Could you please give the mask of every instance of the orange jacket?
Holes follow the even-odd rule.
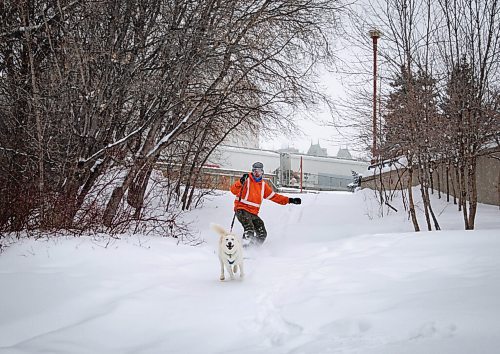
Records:
[[[255,215],[259,213],[260,206],[264,198],[269,199],[276,203],[284,205],[289,203],[289,198],[274,192],[270,186],[262,179],[260,182],[256,182],[252,174],[249,174],[249,176],[245,182],[241,196],[241,200],[238,202],[242,185],[239,179],[231,186],[230,190],[236,197],[234,204],[234,210],[243,209]]]

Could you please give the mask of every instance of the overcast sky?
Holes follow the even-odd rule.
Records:
[[[362,147],[355,145],[353,137],[357,133],[351,129],[344,129],[340,130],[332,126],[326,124],[333,120],[326,106],[320,112],[311,114],[317,117],[317,121],[313,121],[306,118],[297,117],[296,121],[303,133],[297,132],[297,135],[293,137],[288,137],[277,132],[276,139],[269,139],[261,138],[260,147],[264,149],[270,149],[274,150],[286,147],[293,147],[304,153],[309,149],[311,143],[315,144],[319,143],[322,147],[327,149],[329,156],[336,156],[340,147],[345,148],[347,145],[353,156],[360,157],[359,151]],[[345,78],[341,81],[341,75],[336,73],[323,73],[321,84],[326,87],[328,93],[332,98],[334,103],[345,100],[347,95],[343,86],[349,85]],[[344,50],[339,52],[339,55],[345,56]]]
[[[337,58],[335,72],[325,72],[321,76],[320,84],[326,88],[326,93],[330,95],[334,104],[342,104],[349,98],[347,92],[351,92],[353,86],[358,86],[361,80],[365,80],[370,91],[372,62],[371,41],[367,34],[365,43],[364,36],[356,36],[355,31],[348,30],[350,25],[347,17],[343,18],[344,34],[340,37],[332,39],[331,45]],[[333,119],[325,106],[322,112],[312,113],[318,119],[317,123],[306,118],[297,117],[296,121],[303,133],[298,132],[296,136],[288,137],[278,132],[276,138],[272,139],[261,138],[260,147],[266,149],[277,149],[285,147],[294,147],[305,153],[309,149],[311,142],[315,144],[319,143],[321,147],[326,148],[330,156],[336,156],[340,147],[348,147],[354,157],[365,157],[364,146],[356,145],[354,137],[358,133],[351,128],[338,129],[331,125]],[[360,61],[368,72],[368,77],[359,74]],[[342,119],[348,118],[349,113],[342,113]],[[365,2],[357,0],[357,5]],[[355,9],[352,3],[350,9]],[[360,11],[356,8],[355,12]]]

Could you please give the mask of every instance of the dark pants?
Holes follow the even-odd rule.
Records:
[[[248,241],[250,245],[259,245],[263,243],[267,236],[267,232],[263,220],[259,217],[239,208],[236,212],[236,216],[239,221],[242,225],[244,229],[243,239]]]

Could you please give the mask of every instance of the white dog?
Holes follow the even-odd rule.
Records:
[[[221,272],[220,279],[221,281],[225,280],[224,269],[226,269],[230,276],[231,280],[235,279],[235,275],[239,270],[241,278],[244,277],[242,245],[238,236],[225,230],[224,228],[216,224],[211,224],[212,229],[219,234],[218,254],[221,267]]]

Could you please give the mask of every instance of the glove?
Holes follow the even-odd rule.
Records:
[[[289,198],[289,203],[292,204],[301,204],[301,198]]]
[[[243,185],[245,181],[248,177],[249,176],[246,172],[245,175],[244,173],[240,179],[241,184]]]

